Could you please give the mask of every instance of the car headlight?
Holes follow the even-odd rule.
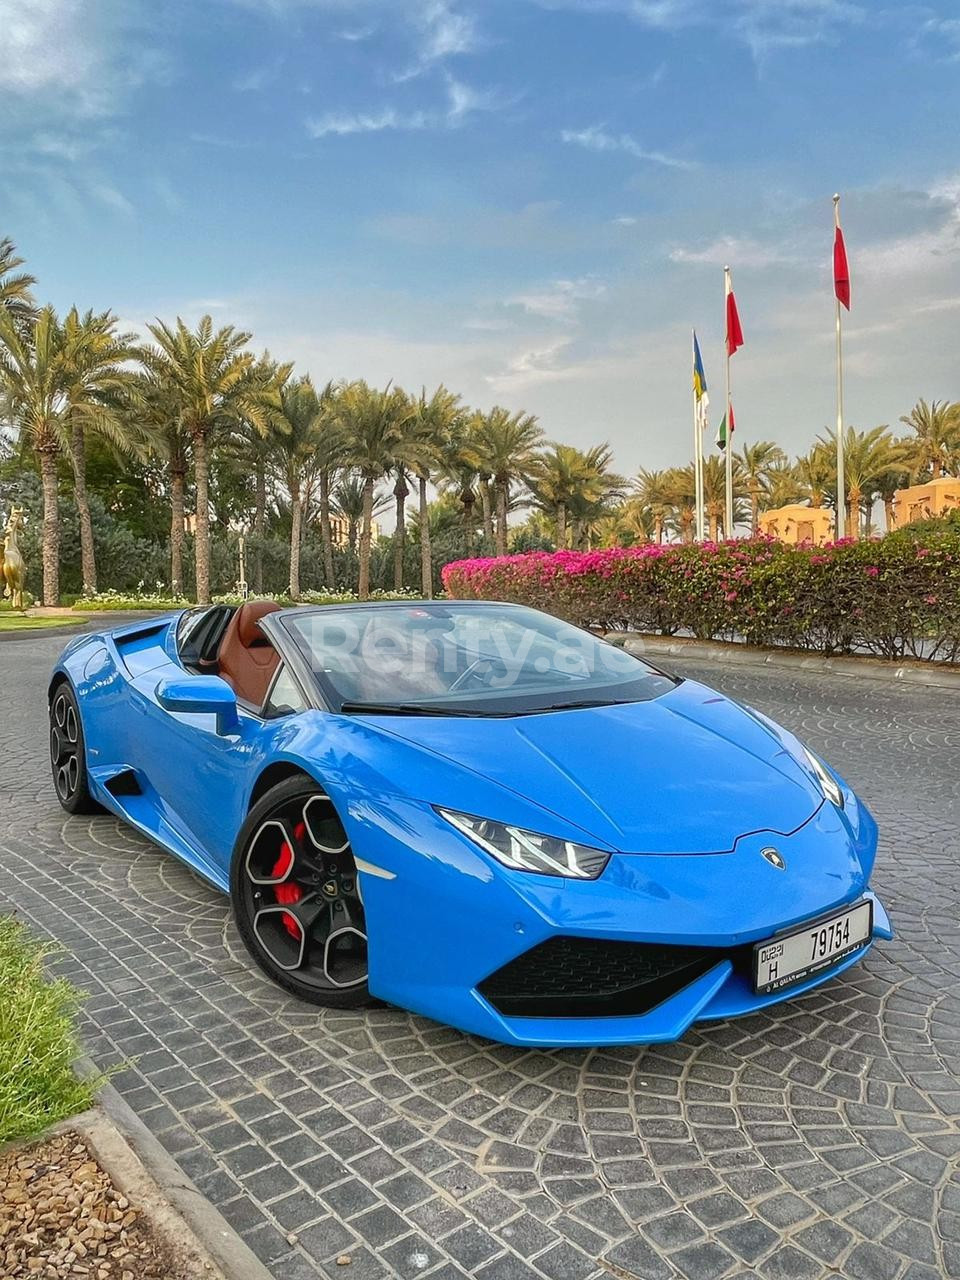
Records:
[[[596,879],[604,869],[611,855],[598,849],[493,821],[437,807],[436,811],[447,821],[502,864],[513,869],[560,877],[583,879]]]
[[[805,747],[803,747],[804,754],[817,779],[824,796],[840,809],[844,808],[844,800],[842,790],[835,779],[823,763],[810,751]]]

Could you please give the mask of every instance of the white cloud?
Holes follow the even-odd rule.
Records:
[[[330,113],[320,118],[308,120],[306,128],[310,136],[319,139],[329,136],[346,136],[354,134],[373,133],[389,130],[418,130],[428,127],[429,120],[424,112],[401,114],[393,108],[386,108],[374,113]]]
[[[635,225],[639,222],[636,217],[628,215],[622,215],[611,219],[613,225],[624,227],[630,227]]]
[[[507,305],[520,307],[528,314],[547,319],[569,322],[576,318],[580,301],[596,299],[605,294],[606,286],[593,277],[588,276],[573,280],[557,280],[544,288],[512,297],[507,300]]]
[[[156,42],[143,38],[147,15],[139,0],[100,0],[94,5],[85,0],[0,0],[0,93],[29,104],[35,113],[69,118],[108,115],[120,108],[124,94],[150,78],[165,74],[165,64]]]
[[[465,122],[468,117],[478,112],[497,110],[506,100],[495,90],[480,90],[459,81],[448,75],[446,79],[447,104],[443,109],[421,110],[402,112],[391,106],[368,112],[331,112],[321,117],[309,119],[306,123],[307,132],[314,138],[391,131],[417,131],[429,129],[456,128]]]
[[[275,80],[282,66],[282,60],[278,58],[236,77],[233,82],[233,87],[235,91],[243,93],[248,92],[259,92]]]
[[[688,170],[697,167],[693,162],[658,151],[645,148],[633,137],[627,133],[614,134],[609,132],[600,124],[579,130],[563,130],[560,136],[563,143],[574,144],[595,152],[623,152],[637,159],[670,168]]]
[[[863,21],[868,15],[867,6],[848,0],[730,0],[725,5],[713,0],[534,0],[541,8],[573,10],[588,14],[619,13],[649,28],[677,32],[700,26],[723,27],[749,46],[755,57],[760,58],[774,50],[833,40],[843,28]]]
[[[135,212],[132,203],[119,191],[107,183],[96,183],[90,188],[91,195],[100,201],[106,206],[126,216],[132,216]]]
[[[675,247],[669,254],[670,260],[676,263],[722,266],[726,265],[759,268],[777,264],[789,264],[798,260],[792,252],[781,246],[765,244],[753,239],[722,236],[698,248]]]

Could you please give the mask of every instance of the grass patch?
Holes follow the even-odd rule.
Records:
[[[20,614],[0,613],[0,632],[23,631],[77,625],[77,620],[69,617],[31,617]]]
[[[76,1031],[76,1017],[83,995],[64,979],[47,979],[43,964],[56,950],[31,939],[17,920],[0,916],[0,1114],[0,1142],[37,1135],[50,1125],[90,1106],[102,1080],[80,1080],[73,1072],[73,1064],[80,1052]]]

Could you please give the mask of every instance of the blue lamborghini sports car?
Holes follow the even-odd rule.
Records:
[[[355,1007],[374,997],[495,1040],[530,1046],[585,1046],[675,1040],[693,1023],[751,1012],[818,985],[861,959],[874,938],[892,936],[886,912],[869,887],[878,831],[867,808],[832,770],[777,724],[691,680],[678,679],[553,617],[513,604],[447,601],[282,608],[267,602],[200,608],[74,639],[55,667],[49,688],[51,762],[59,802],[72,814],[109,809],[230,895],[239,932],[256,963],[280,986],[319,1006]]]

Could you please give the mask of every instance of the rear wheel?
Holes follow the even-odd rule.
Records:
[[[255,805],[238,836],[231,867],[231,898],[239,933],[256,964],[279,985],[311,1003],[338,1008],[354,1008],[368,1002],[366,927],[355,862],[343,827],[330,799],[306,777],[297,777],[275,786]]]
[[[82,722],[76,697],[70,685],[64,680],[54,689],[50,704],[50,756],[53,779],[58,799],[62,807],[70,814],[89,814],[105,812],[89,793]]]

